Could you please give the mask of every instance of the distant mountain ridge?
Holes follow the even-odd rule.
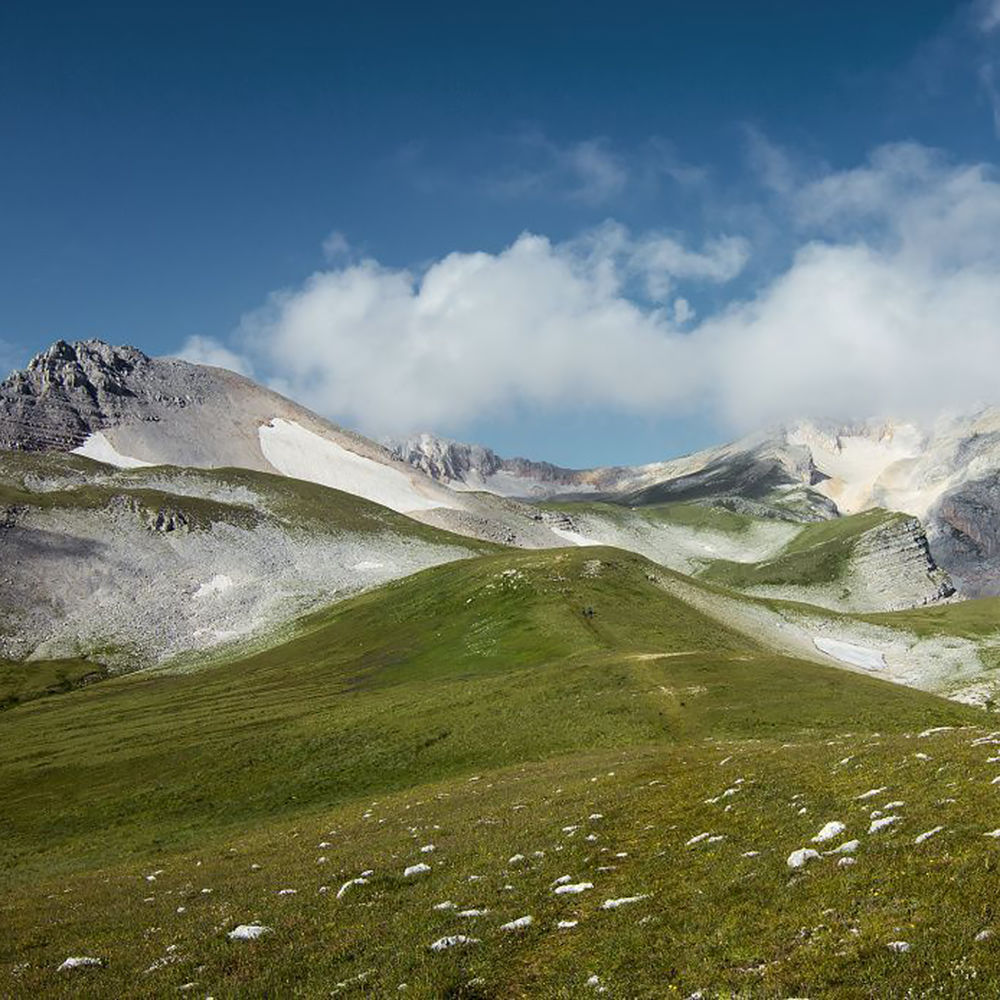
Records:
[[[640,553],[665,569],[746,597],[792,601],[839,613],[868,613],[916,607],[949,598],[954,576],[963,594],[1000,592],[1000,459],[1000,421],[982,413],[975,424],[956,422],[932,435],[907,425],[801,423],[686,456],[643,466],[571,470],[545,461],[501,457],[489,448],[420,435],[389,448],[339,426],[238,373],[175,359],[149,357],[137,348],[88,340],[56,343],[0,384],[0,538],[7,561],[0,560],[0,657],[53,656],[111,650],[124,665],[157,660],[234,641],[252,641],[296,613],[447,560],[471,557],[479,541],[526,549],[604,546]],[[875,514],[841,518],[874,506],[915,516]]]
[[[424,434],[395,449],[396,454],[452,487],[491,490],[506,496],[538,499],[577,495],[633,506],[682,501],[708,502],[765,516],[771,515],[816,519],[881,507],[913,515],[923,521],[933,555],[969,597],[1000,592],[1000,409],[988,408],[973,414],[943,417],[926,429],[906,421],[866,420],[847,422],[804,420],[680,458],[641,466],[570,470],[524,459],[504,459],[487,448],[445,441]]]

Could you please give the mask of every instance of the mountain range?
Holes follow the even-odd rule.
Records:
[[[8,558],[20,568],[0,581],[7,612],[0,641],[8,657],[99,656],[105,667],[133,667],[261,638],[328,602],[428,566],[500,545],[527,548],[609,544],[638,553],[670,569],[751,595],[795,600],[832,611],[883,612],[1000,591],[996,482],[1000,473],[1000,412],[943,419],[930,430],[884,421],[841,425],[807,420],[681,458],[640,466],[571,470],[541,461],[501,458],[488,448],[423,436],[384,445],[353,433],[236,373],[94,341],[58,342],[0,384],[4,540]]]
[[[996,476],[1000,475],[1000,416],[992,409],[919,427],[908,422],[803,420],[706,451],[645,466],[572,470],[425,435],[380,445],[232,372],[93,341],[58,342],[0,384],[0,952],[4,996],[330,996],[497,997],[994,996],[1000,989],[994,896],[1000,635]]]

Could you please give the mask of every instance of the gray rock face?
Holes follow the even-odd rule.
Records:
[[[181,361],[168,359],[154,360],[132,346],[114,347],[96,339],[71,343],[60,340],[30,361],[26,369],[14,372],[0,384],[0,448],[29,451],[50,450],[68,451],[80,445],[89,434],[106,427],[129,421],[157,421],[164,410],[179,409],[203,399],[213,386],[207,369]]]
[[[1000,471],[981,478],[966,482],[945,494],[931,513],[929,520],[930,546],[940,564],[947,567],[964,595],[974,597],[1000,594]]]
[[[466,444],[436,437],[428,434],[424,434],[402,441],[388,441],[387,445],[394,457],[422,470],[439,481],[446,483],[458,481],[464,483],[474,475],[485,479],[501,469],[502,461],[491,449],[472,444]]]
[[[514,480],[520,480],[523,488],[519,491],[516,485],[511,489],[494,488],[494,492],[529,497],[537,494],[558,493],[587,487],[582,473],[546,462],[517,458],[501,458],[491,449],[480,445],[458,442],[425,433],[402,441],[388,441],[387,445],[394,457],[424,471],[433,478],[447,485],[461,484],[467,487],[477,489],[501,486],[489,482],[500,474],[506,474]],[[545,490],[546,485],[553,489]]]

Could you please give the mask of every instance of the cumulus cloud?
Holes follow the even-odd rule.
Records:
[[[996,372],[1000,367],[1000,182],[988,166],[952,164],[932,149],[908,144],[882,147],[858,168],[795,181],[786,194],[787,223],[801,238],[787,268],[764,286],[694,320],[699,295],[714,288],[716,299],[747,262],[751,247],[736,234],[721,234],[695,247],[675,233],[633,233],[612,221],[561,244],[528,232],[498,253],[451,253],[417,273],[368,259],[314,273],[299,287],[278,292],[241,324],[233,345],[281,390],[327,415],[375,433],[461,425],[521,405],[558,411],[599,408],[638,415],[668,416],[692,407],[707,409],[735,431],[801,415],[864,416],[892,413],[917,417],[998,399]]]

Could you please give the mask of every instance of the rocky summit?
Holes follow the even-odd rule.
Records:
[[[156,421],[164,409],[181,408],[204,398],[213,381],[205,368],[174,359],[154,360],[132,346],[115,347],[96,339],[69,343],[61,339],[32,359],[24,370],[15,371],[0,384],[0,447],[27,451],[52,450],[68,451],[80,445],[91,433],[128,420]]]

